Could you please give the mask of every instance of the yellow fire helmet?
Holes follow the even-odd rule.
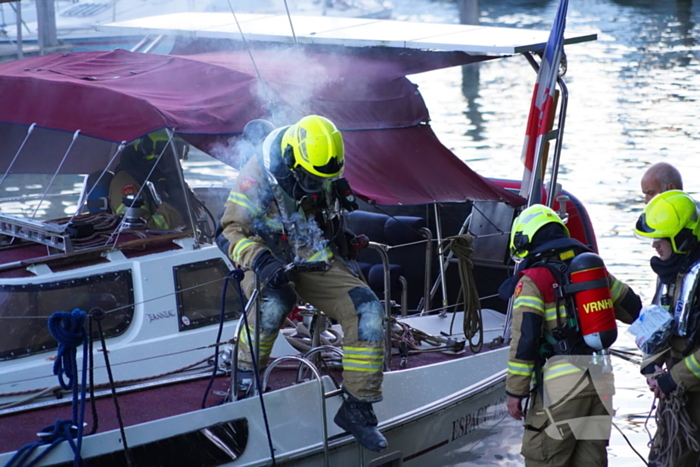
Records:
[[[281,143],[281,149],[285,159],[290,165],[290,169],[298,173],[298,169],[302,168],[307,174],[319,181],[328,181],[337,179],[342,175],[344,164],[344,145],[342,135],[335,125],[325,117],[315,115],[311,115],[303,118],[286,130]]]
[[[679,190],[669,190],[656,195],[646,206],[639,218],[634,229],[635,236],[642,239],[659,239],[666,238],[670,240],[674,253],[684,253],[683,249],[686,238],[680,234],[684,229],[688,229],[693,236],[700,239],[700,227],[697,203],[687,194]]]
[[[157,130],[146,135],[136,140],[134,144],[134,148],[137,152],[141,153],[146,160],[153,161],[159,157],[165,150],[171,139],[165,130]],[[180,137],[174,136],[172,142],[178,155],[178,159],[187,159],[187,154],[190,146]]]
[[[568,229],[556,213],[550,208],[544,205],[539,204],[535,204],[522,211],[515,219],[511,228],[510,243],[511,256],[515,261],[525,258],[529,253],[533,239],[538,230],[547,224],[552,223],[556,223],[562,226],[567,236],[570,236]]]

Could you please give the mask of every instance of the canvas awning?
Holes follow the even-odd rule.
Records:
[[[347,176],[360,196],[381,204],[418,204],[436,201],[503,200],[516,206],[523,200],[475,173],[439,142],[429,126],[429,113],[422,98],[406,74],[487,59],[458,52],[431,53],[413,50],[404,53],[330,48],[313,50],[286,47],[255,50],[255,68],[247,50],[230,50],[191,55],[158,55],[131,53],[123,50],[59,54],[0,64],[0,136],[0,171],[4,172],[20,146],[28,124],[44,129],[30,138],[13,168],[13,173],[52,172],[57,168],[76,129],[82,136],[61,167],[62,173],[87,173],[103,167],[115,146],[112,142],[129,141],[160,128],[173,128],[191,143],[207,151],[240,133],[249,120],[266,117],[278,125],[290,124],[308,113],[328,116],[343,132],[347,147]],[[211,151],[214,156],[234,165],[236,160],[227,160],[226,151]],[[55,142],[56,130],[63,133],[61,145]],[[184,53],[196,51],[192,44],[179,52]]]

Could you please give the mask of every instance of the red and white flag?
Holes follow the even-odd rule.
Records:
[[[520,193],[522,197],[527,197],[537,155],[542,151],[541,147],[545,144],[544,137],[549,129],[549,124],[552,120],[555,109],[554,96],[558,71],[564,44],[564,33],[569,0],[560,0],[558,10],[542,58],[533,93],[530,111],[527,124],[526,133],[521,159],[525,167],[523,175],[523,180]],[[532,204],[541,202],[541,180],[539,176],[537,182],[533,188]]]

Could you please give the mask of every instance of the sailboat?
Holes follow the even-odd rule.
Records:
[[[498,465],[516,454],[523,427],[507,416],[504,391],[507,354],[507,304],[493,296],[498,286],[513,270],[508,255],[509,226],[528,196],[520,196],[520,180],[489,180],[472,171],[438,140],[431,128],[425,101],[406,75],[522,54],[535,63],[548,38],[545,31],[363,19],[201,12],[158,16],[103,26],[111,31],[143,36],[175,36],[172,53],[160,55],[123,51],[83,52],[31,58],[0,65],[0,174],[0,189],[20,173],[36,179],[35,194],[15,197],[0,217],[4,245],[0,252],[0,318],[3,322],[0,355],[0,464],[42,457],[37,465],[68,465],[80,456],[89,465],[326,465],[341,466],[452,465],[478,461]],[[226,188],[192,187],[185,228],[166,232],[132,227],[129,219],[104,210],[90,211],[86,201],[100,199],[99,183],[134,142],[158,130],[236,168],[239,162],[238,142],[246,122],[260,117],[282,126],[308,113],[326,115],[343,131],[347,156],[346,176],[363,203],[350,217],[354,231],[368,234],[371,246],[358,260],[377,270],[378,284],[367,278],[384,303],[387,329],[384,401],[375,405],[380,429],[390,444],[386,453],[366,451],[329,419],[342,403],[337,376],[339,335],[331,323],[322,325],[318,312],[300,303],[300,320],[283,329],[259,386],[270,390],[239,401],[230,390],[242,310],[255,306],[255,300],[239,299],[233,265],[213,242],[213,226],[227,196]],[[50,339],[47,321],[56,312],[77,310],[99,321],[75,351],[75,367],[86,369],[72,387],[57,383],[53,371],[58,343]],[[540,179],[538,196],[558,210],[574,236],[595,249],[595,236],[583,204],[572,194]],[[473,238],[473,277],[481,304],[467,311],[463,297],[468,291],[451,264],[463,260],[448,252],[444,242],[469,233]],[[563,131],[553,128],[553,163],[558,165]],[[560,77],[559,128],[565,117],[567,91]],[[180,164],[174,144],[164,146],[161,156]],[[596,35],[569,35],[567,45],[594,40]],[[56,182],[64,176],[85,178],[86,183]],[[310,343],[310,351],[299,351],[298,341]],[[55,442],[64,433],[76,443]],[[313,323],[301,328],[306,314]]]

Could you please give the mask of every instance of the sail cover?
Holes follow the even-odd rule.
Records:
[[[11,169],[13,173],[53,172],[60,166],[60,173],[88,173],[104,166],[119,141],[130,141],[159,128],[173,128],[189,142],[225,162],[236,167],[235,142],[248,120],[265,117],[277,125],[289,125],[308,113],[328,116],[342,130],[346,143],[346,175],[361,197],[380,204],[415,204],[472,200],[502,200],[516,206],[524,200],[478,175],[440,143],[430,127],[428,110],[416,87],[405,76],[409,74],[488,59],[459,52],[431,52],[341,48],[303,49],[281,46],[251,50],[230,50],[202,53],[192,44],[178,49],[182,55],[141,54],[124,51],[69,53],[30,58],[0,65],[0,171],[5,172],[23,142],[27,126],[35,124],[39,130],[29,138]],[[68,158],[62,159],[77,129],[80,135]],[[104,150],[106,142],[112,150]]]

